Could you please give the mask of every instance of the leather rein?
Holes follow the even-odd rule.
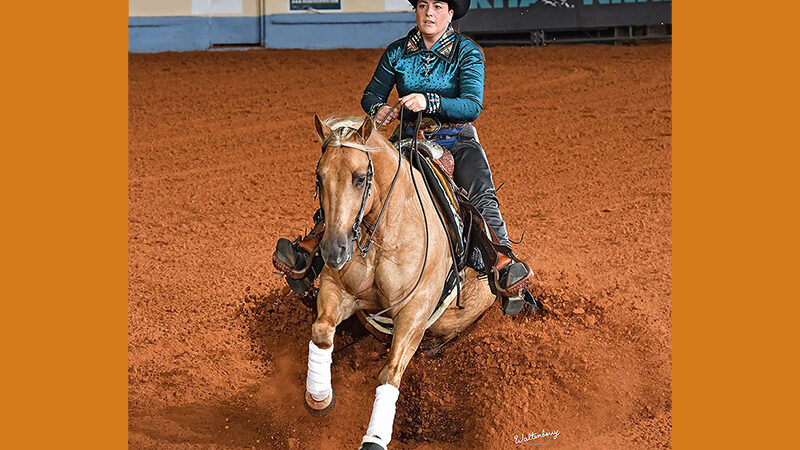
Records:
[[[362,248],[360,244],[361,236],[361,228],[365,211],[367,199],[370,196],[374,177],[374,167],[369,152],[365,152],[368,158],[368,171],[365,182],[365,187],[362,196],[360,208],[352,228],[355,243],[361,253],[362,257],[365,257],[369,250],[376,230],[380,222],[381,216],[377,221],[369,238]],[[322,147],[323,154],[336,132],[332,132],[324,141]],[[343,127],[342,129],[358,130],[351,127]],[[315,192],[315,200],[319,189],[318,185]],[[321,159],[317,163],[317,169]],[[351,257],[347,262],[353,258]]]
[[[353,239],[363,259],[368,252],[374,239],[375,234],[380,224],[399,175],[402,164],[402,148],[398,148],[398,166],[376,222],[362,248],[360,243],[361,237],[361,229],[367,200],[371,192],[374,176],[374,168],[369,152],[365,152],[368,158],[369,168],[366,178],[360,209],[352,228],[353,232]],[[409,161],[409,170],[414,188],[422,211],[425,228],[425,249],[423,263],[415,284],[409,292],[403,298],[377,313],[371,314],[368,318],[373,319],[393,309],[408,300],[419,285],[427,263],[429,240],[429,233],[426,215],[422,200],[413,175],[413,163]],[[422,122],[422,112],[418,112],[414,135],[412,141],[412,152],[410,152],[410,159],[416,152],[418,135]],[[390,109],[382,121],[376,127],[377,131],[386,121],[393,110],[401,104],[399,99]],[[322,145],[323,154],[335,133],[333,131],[325,140]],[[449,235],[445,230],[453,259],[455,263],[455,255]],[[459,308],[463,308],[460,304],[460,283],[456,282]],[[403,110],[401,106],[399,121],[403,123]],[[426,188],[430,195],[430,188],[423,176]],[[439,216],[440,220],[444,226],[443,218]],[[351,127],[345,127],[356,131]],[[317,163],[317,169],[321,159]],[[351,261],[352,257],[347,262]]]

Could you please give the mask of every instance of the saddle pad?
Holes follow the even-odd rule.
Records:
[[[442,294],[437,305],[426,323],[426,331],[439,318],[450,305],[457,296],[456,282],[461,282],[463,288],[463,276],[457,276],[455,271],[452,267],[447,276]],[[365,319],[375,328],[384,334],[393,335],[393,321],[391,318],[380,316],[372,318],[368,314]]]
[[[456,254],[460,256],[464,254],[464,229],[465,225],[460,214],[458,205],[455,194],[450,188],[450,184],[446,180],[446,176],[428,157],[420,157],[421,167],[418,168],[426,178],[430,187],[435,201],[440,209],[443,213],[447,226],[454,232],[451,235],[453,238]]]

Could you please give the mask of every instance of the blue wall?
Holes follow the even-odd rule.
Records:
[[[415,24],[415,15],[411,11],[387,13],[326,13],[318,14],[304,13],[267,15],[259,17],[129,17],[129,52],[151,52],[204,50],[215,44],[250,44],[273,48],[325,49],[336,48],[382,48],[405,35]],[[571,0],[572,8],[556,8],[537,0],[523,2],[518,0],[473,0],[471,13],[456,23],[456,29],[473,32],[587,29],[631,25],[651,25],[671,22],[671,0]],[[531,5],[523,8],[517,5]]]
[[[329,14],[277,14],[264,17],[264,45],[269,48],[293,48],[316,49],[345,48],[382,48],[407,34],[409,30],[415,26],[415,17],[413,13],[351,13]]]
[[[249,43],[260,45],[261,40],[259,34],[259,17],[206,17],[193,16],[189,17],[129,17],[129,52],[138,53],[144,53],[170,51],[182,51],[205,50],[214,44]]]
[[[279,14],[257,17],[129,17],[129,51],[133,53],[144,53],[170,51],[187,51],[204,50],[215,44],[251,44],[274,48],[328,49],[333,48],[382,48],[405,35],[415,24],[414,14],[402,13],[348,13],[326,14]]]

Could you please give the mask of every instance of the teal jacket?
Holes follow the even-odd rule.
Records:
[[[426,48],[421,34],[416,27],[405,37],[390,44],[382,56],[371,80],[364,91],[361,102],[363,110],[369,114],[374,105],[386,102],[393,87],[397,86],[397,91],[400,97],[413,93],[420,93],[426,95],[427,107],[423,115],[437,117],[442,123],[463,123],[475,121],[483,109],[483,103],[485,67],[483,52],[476,43],[448,27],[446,31],[429,51]],[[403,114],[409,119],[415,117],[408,109]]]

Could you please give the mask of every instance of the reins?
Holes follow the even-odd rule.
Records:
[[[363,249],[360,245],[360,230],[358,233],[358,238],[356,241],[356,245],[361,252],[362,258],[365,257],[374,239],[375,234],[380,223],[391,195],[393,191],[400,172],[402,160],[402,154],[399,148],[398,151],[398,165],[397,169],[378,217],[369,237],[365,243]],[[389,113],[401,103],[399,99],[391,108],[389,112],[385,115],[383,120],[374,128],[378,131],[389,117]],[[400,113],[401,121],[403,112],[401,107]]]
[[[418,136],[422,121],[422,112],[420,111],[417,116],[414,132],[412,139],[412,148],[409,155],[409,171],[418,201],[422,210],[425,229],[425,248],[423,264],[416,282],[414,286],[404,298],[381,311],[370,315],[368,318],[373,320],[384,313],[398,306],[407,300],[411,296],[418,286],[421,280],[427,262],[429,239],[429,231],[427,222],[427,218],[420,193],[413,174],[413,169],[414,161],[420,168],[421,166],[419,151],[417,150],[418,142]],[[441,211],[435,207],[439,219],[447,238],[449,248],[454,268],[458,273],[458,266],[453,243],[450,235],[447,230]],[[398,169],[389,192],[382,208],[378,221],[382,215],[385,208],[399,172],[402,159],[402,151],[401,144],[398,143]],[[456,281],[457,296],[456,303],[460,310],[464,308],[461,304],[461,289],[460,282]],[[399,99],[390,109],[381,122],[376,127],[377,130],[384,124],[392,110],[400,104]],[[422,179],[430,198],[434,198],[427,179],[423,174]],[[403,119],[403,110],[401,107],[399,117],[399,121],[402,127]],[[372,236],[377,228],[377,222],[372,234]]]
[[[361,233],[360,227],[362,223],[366,205],[366,201],[370,194],[374,175],[373,163],[368,151],[369,170],[359,212],[353,226],[354,239],[357,247],[361,253],[362,259],[367,255],[377,230],[380,224],[399,175],[402,164],[402,144],[398,144],[398,166],[376,222],[363,246],[360,245]],[[415,161],[421,167],[419,159],[419,153],[417,149],[418,141],[418,136],[422,121],[422,112],[418,112],[412,143],[412,148],[409,154],[409,172],[422,213],[425,230],[425,248],[422,266],[415,284],[403,298],[386,308],[368,317],[373,320],[377,317],[395,308],[408,300],[418,287],[426,267],[429,247],[429,231],[427,221],[427,216],[423,203],[413,172],[413,165]],[[436,209],[437,214],[444,229],[447,238],[454,267],[458,270],[457,261],[453,244],[440,211]],[[381,122],[376,127],[376,131],[385,123],[391,113],[400,103],[399,99],[390,109]],[[463,309],[460,303],[461,295],[460,283],[456,281],[457,297],[457,304],[459,308]],[[323,154],[335,133],[331,133],[324,141],[322,147]],[[423,181],[429,196],[434,198],[427,180],[423,174]],[[403,124],[403,110],[401,106],[398,120]]]
[[[377,317],[395,308],[408,300],[415,291],[419,284],[426,268],[429,245],[429,231],[427,221],[427,217],[422,200],[421,196],[417,187],[413,172],[413,164],[411,159],[416,157],[417,137],[421,123],[422,113],[419,111],[416,123],[414,136],[412,142],[412,150],[409,156],[409,172],[423,216],[423,221],[425,228],[425,248],[422,266],[420,270],[419,275],[414,285],[411,289],[401,300],[378,312],[370,315],[369,318],[373,320]],[[402,149],[401,144],[398,144],[398,169],[386,199],[382,208],[381,215],[387,204],[391,193],[399,173],[402,162]],[[400,104],[399,100],[390,110],[381,122],[375,129],[379,129],[388,117],[392,110]],[[401,107],[399,117],[401,125],[402,123],[403,109]],[[373,236],[377,226],[377,222],[374,230],[373,228]]]

